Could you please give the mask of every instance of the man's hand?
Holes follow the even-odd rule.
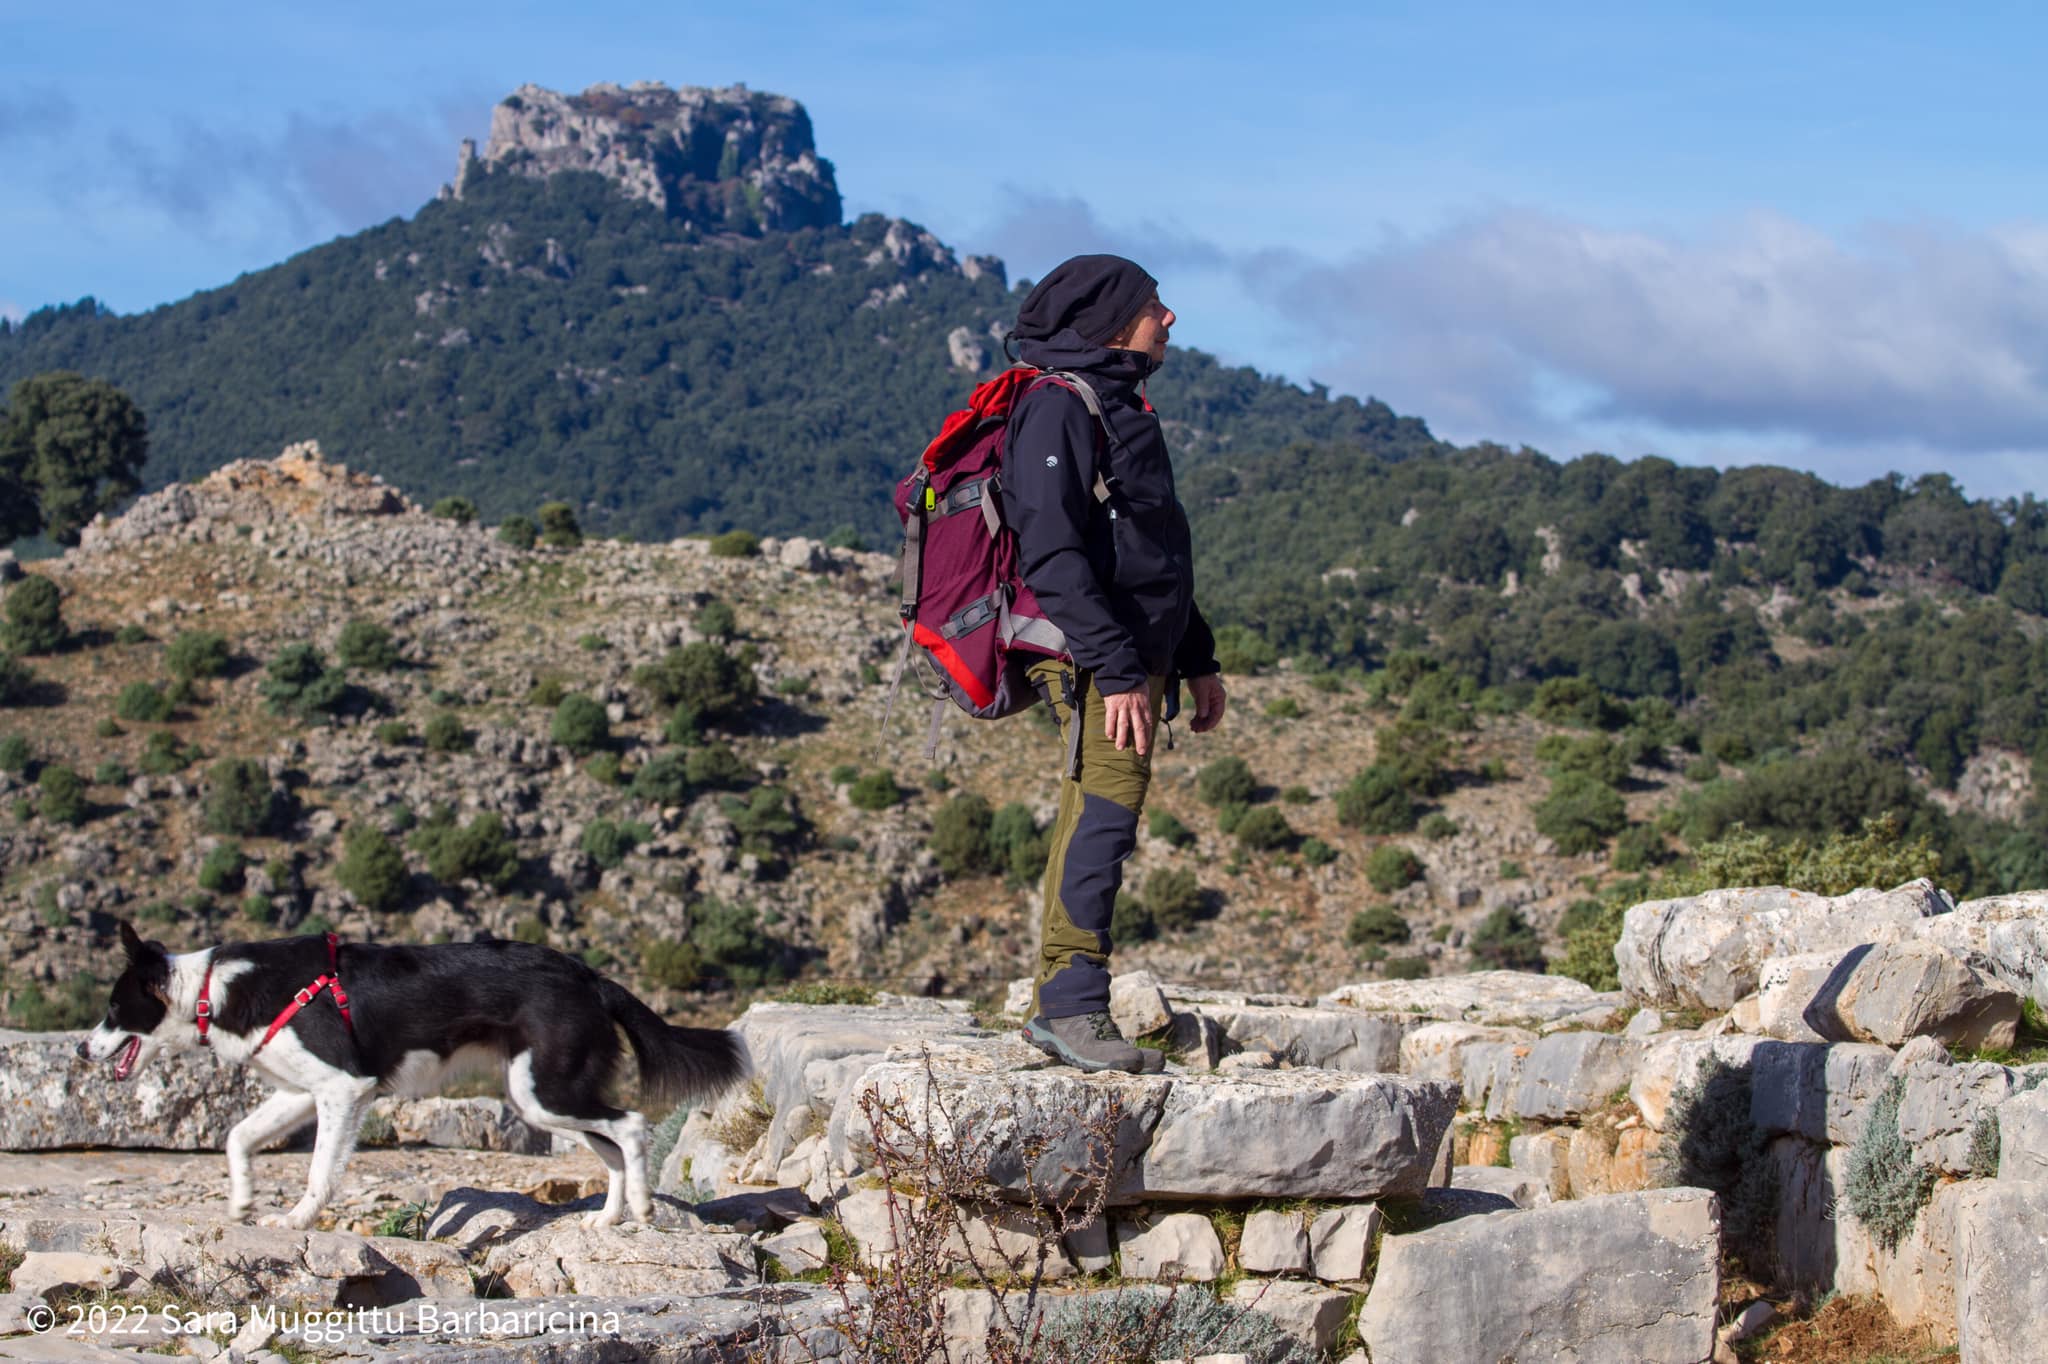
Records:
[[[1210,674],[1188,679],[1187,684],[1195,704],[1195,713],[1190,729],[1197,734],[1216,728],[1223,717],[1227,702],[1226,693],[1220,674]]]
[[[1142,686],[1132,691],[1104,695],[1106,735],[1118,750],[1133,746],[1139,756],[1147,756],[1150,750],[1153,726],[1153,713],[1148,689]]]

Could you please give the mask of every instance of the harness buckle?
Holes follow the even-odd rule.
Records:
[[[312,1000],[313,996],[310,990],[306,988],[301,988],[295,995],[297,1002],[302,1006],[308,1005]]]
[[[195,1018],[199,1020],[210,1020],[212,1013],[210,1001],[203,998],[196,1003]]]

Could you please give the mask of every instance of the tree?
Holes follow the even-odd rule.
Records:
[[[964,794],[952,798],[939,808],[933,819],[933,832],[929,844],[942,874],[950,879],[986,873],[995,868],[989,837],[989,827],[994,813],[987,801],[978,795]]]
[[[582,538],[582,532],[573,508],[566,502],[552,501],[542,505],[538,512],[540,542],[551,547],[568,548],[580,545]]]
[[[339,710],[346,698],[347,684],[342,670],[328,668],[323,657],[313,645],[301,642],[285,646],[272,660],[267,668],[268,676],[260,688],[274,713],[309,719]]]
[[[226,671],[230,656],[228,641],[224,635],[210,631],[183,631],[166,648],[165,666],[174,677],[187,680],[218,676]]]
[[[277,801],[267,773],[261,765],[250,759],[222,759],[208,771],[209,787],[204,806],[204,825],[213,832],[233,836],[260,835],[271,826],[277,815]]]
[[[572,694],[563,698],[556,708],[551,725],[551,739],[579,755],[586,754],[605,746],[610,740],[609,719],[605,708],[592,698],[579,694]]]
[[[1218,806],[1249,803],[1257,791],[1257,781],[1245,760],[1235,756],[1227,756],[1213,761],[1202,768],[1198,776],[1198,795],[1207,805]]]
[[[345,837],[343,856],[336,870],[337,880],[345,891],[366,908],[376,911],[394,909],[403,897],[409,879],[402,853],[390,839],[372,826],[359,824],[351,827]]]
[[[4,624],[0,624],[0,651],[21,654],[49,654],[61,648],[69,634],[61,620],[61,594],[55,582],[37,573],[29,576],[6,595]]]
[[[659,704],[686,710],[702,724],[736,720],[755,704],[759,688],[752,670],[714,643],[700,640],[669,652],[662,660],[634,670],[634,681]]]
[[[1573,855],[1598,851],[1607,838],[1621,831],[1627,822],[1625,804],[1619,793],[1598,779],[1581,772],[1564,772],[1553,781],[1551,792],[1534,807],[1534,822],[1539,832],[1553,841],[1562,854]]]
[[[1543,971],[1546,965],[1538,933],[1517,908],[1503,905],[1493,910],[1472,933],[1467,945],[1476,962],[1489,969],[1528,971]]]
[[[53,822],[76,826],[83,823],[90,811],[85,782],[75,771],[66,766],[53,764],[44,768],[38,776],[37,784],[40,796],[39,811],[44,818]]]
[[[1405,832],[1414,828],[1418,814],[1396,768],[1387,764],[1375,764],[1362,772],[1337,793],[1336,805],[1339,822],[1369,834],[1387,834]]]
[[[62,545],[75,545],[86,523],[140,489],[139,472],[148,455],[147,423],[136,404],[112,384],[63,370],[24,378],[13,387],[4,417],[0,417],[0,545],[41,530]]]
[[[397,666],[400,660],[399,650],[388,628],[371,621],[359,618],[351,620],[344,625],[337,642],[337,657],[345,667],[374,671],[387,671]]]

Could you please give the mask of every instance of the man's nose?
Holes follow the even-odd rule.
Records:
[[[1171,328],[1177,320],[1177,316],[1171,309],[1167,309],[1164,314],[1163,321],[1164,326]]]

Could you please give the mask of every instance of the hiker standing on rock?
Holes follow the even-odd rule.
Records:
[[[1073,257],[1049,273],[1026,297],[1011,337],[1023,362],[1041,369],[1066,372],[1086,383],[1102,409],[1099,424],[1076,389],[1041,382],[1018,401],[1002,464],[1004,519],[1017,530],[1022,578],[1063,635],[1072,660],[1046,659],[1030,667],[1030,678],[1058,719],[1066,758],[1045,878],[1040,954],[1026,1039],[1065,1063],[1090,1071],[1158,1069],[1161,1053],[1137,1048],[1121,1036],[1109,1013],[1110,920],[1150,779],[1152,746],[1171,680],[1185,679],[1194,704],[1193,731],[1206,732],[1220,723],[1227,703],[1211,632],[1194,603],[1191,539],[1159,420],[1144,395],[1144,381],[1162,364],[1175,314],[1160,301],[1154,278],[1132,261],[1111,254]]]

